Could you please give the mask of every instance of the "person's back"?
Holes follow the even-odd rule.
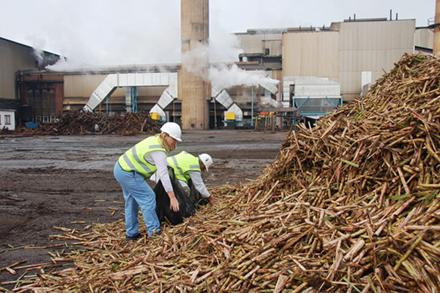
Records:
[[[157,210],[160,220],[168,219],[173,224],[177,224],[182,222],[184,218],[193,215],[193,211],[198,205],[205,204],[208,202],[213,203],[213,198],[206,187],[202,177],[202,171],[207,170],[212,164],[212,158],[207,154],[203,154],[196,156],[184,151],[183,151],[178,154],[167,158],[168,165],[172,169],[170,177],[178,187],[179,192],[175,193],[180,205],[188,205],[187,209],[175,213],[168,209],[167,198],[160,195],[163,194],[161,184],[154,174],[150,179],[157,182],[155,190],[158,196],[157,199]]]
[[[184,182],[186,185],[191,178],[190,173],[193,172],[197,172],[201,173],[201,169],[200,165],[199,158],[185,151],[183,151],[178,154],[167,158],[168,165],[173,169],[175,175],[177,180]]]

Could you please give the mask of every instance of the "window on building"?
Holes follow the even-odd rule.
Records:
[[[5,120],[5,125],[11,125],[11,115],[6,115],[4,116]]]

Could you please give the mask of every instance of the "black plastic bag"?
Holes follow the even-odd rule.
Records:
[[[197,191],[191,179],[188,181],[188,185],[190,188],[190,192],[189,196],[191,200],[194,204],[195,208],[197,209],[199,206],[208,204],[208,202],[209,202],[207,198],[203,198],[201,194]]]
[[[167,220],[173,225],[176,225],[182,223],[184,219],[191,216],[195,214],[195,203],[191,199],[191,198],[185,195],[185,192],[176,179],[172,170],[169,170],[170,176],[171,181],[176,198],[179,204],[179,211],[175,212],[171,210],[169,198],[160,180],[155,186],[154,191],[156,195],[156,212],[158,216],[160,222]]]

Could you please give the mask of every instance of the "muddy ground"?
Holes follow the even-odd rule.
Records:
[[[48,252],[62,249],[59,242],[51,241],[50,235],[61,233],[52,227],[80,228],[92,223],[101,223],[112,222],[123,218],[123,201],[119,186],[113,178],[112,171],[114,163],[121,153],[143,138],[142,136],[133,137],[113,136],[45,136],[40,137],[0,137],[0,287],[12,288],[6,282],[17,279],[24,271],[19,269],[15,275],[3,268],[20,261],[25,265],[39,263],[47,263],[50,259]],[[251,130],[222,130],[218,131],[190,131],[183,134],[184,142],[178,145],[176,152],[184,150],[194,153],[206,152],[212,155],[215,162],[205,179],[208,187],[249,181],[256,178],[264,167],[275,159],[288,132],[258,132]]]

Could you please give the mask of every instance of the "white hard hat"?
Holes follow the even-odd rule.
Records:
[[[162,133],[166,133],[171,137],[180,142],[182,142],[181,134],[182,132],[180,127],[177,123],[171,122],[166,122],[160,129]]]
[[[201,161],[204,165],[207,171],[208,171],[209,167],[213,164],[213,160],[211,156],[205,153],[203,153],[198,156]]]

